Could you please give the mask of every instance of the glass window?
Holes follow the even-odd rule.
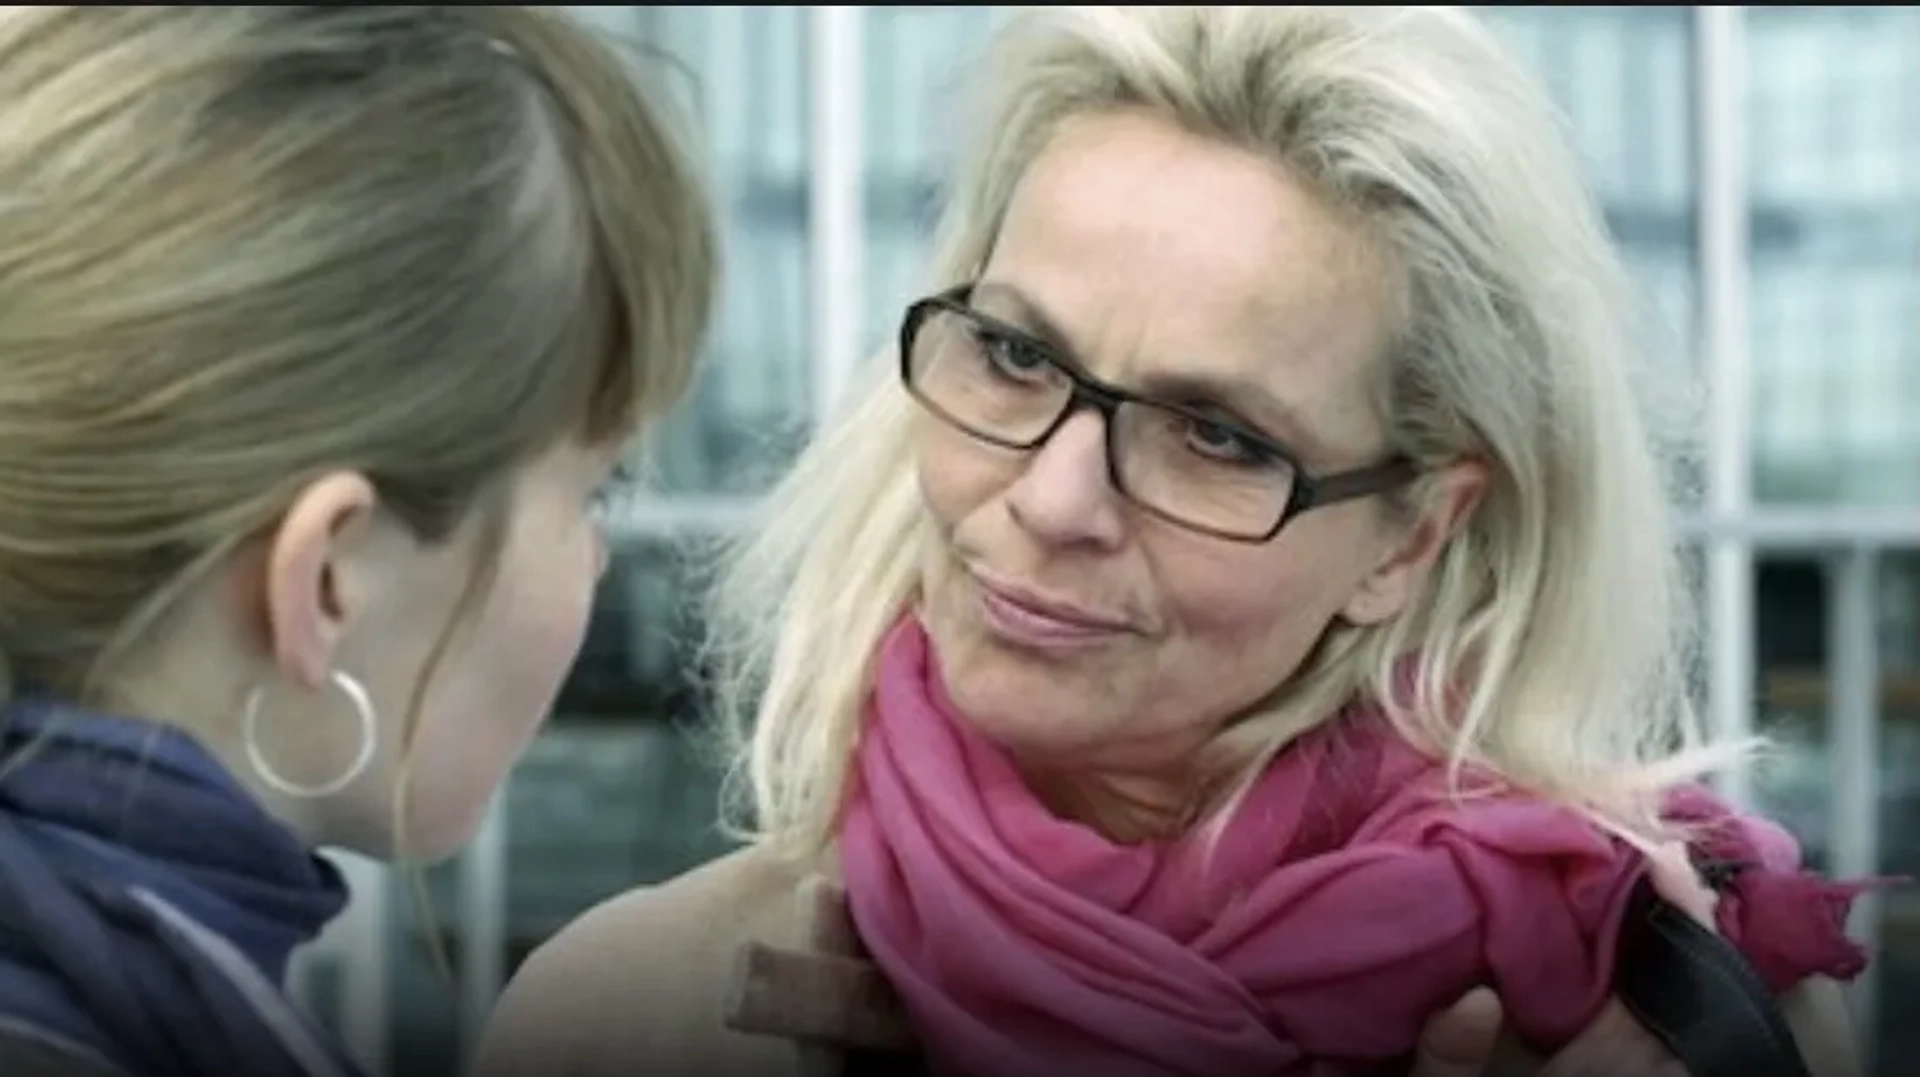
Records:
[[[810,417],[808,246],[809,136],[805,6],[748,7],[715,5],[676,7],[576,7],[574,11],[616,37],[664,51],[685,68],[683,104],[696,114],[722,227],[724,283],[704,365],[687,401],[660,426],[650,485],[664,495],[751,495],[765,488],[804,441]]]
[[[993,25],[993,9],[982,7],[885,6],[868,8],[865,34],[866,222],[868,333],[876,342],[890,340],[905,305],[929,288],[929,242],[947,179],[946,170],[956,145],[962,83],[970,62],[985,45]]]
[[[1842,656],[1834,654],[1829,611],[1834,589],[1834,561],[1826,557],[1764,557],[1757,567],[1757,617],[1759,725],[1776,747],[1754,774],[1757,806],[1795,833],[1813,867],[1833,870],[1836,800],[1859,776],[1836,772],[1833,691]],[[1907,552],[1879,556],[1872,612],[1880,669],[1873,756],[1878,761],[1878,874],[1910,877],[1920,873],[1920,629],[1914,614],[1920,607],[1920,556]],[[1920,1048],[1920,1028],[1906,1018],[1906,1001],[1920,992],[1920,902],[1910,888],[1902,886],[1866,902],[1850,927],[1856,937],[1878,939],[1873,975],[1876,1014],[1864,1040],[1879,1065],[1867,1072],[1896,1073],[1895,1061],[1912,1058]]]
[[[1888,558],[1884,569],[1881,632],[1886,677],[1883,682],[1881,751],[1884,757],[1879,833],[1881,837],[1881,871],[1888,875],[1920,879],[1920,623],[1920,555],[1908,553]],[[1912,999],[1920,996],[1920,895],[1908,886],[1889,891],[1882,899],[1878,929],[1877,1012],[1871,1039],[1877,1073],[1903,1072],[1911,1058],[1920,1057],[1920,1024],[1912,1021]]]
[[[1652,345],[1681,358],[1691,354],[1698,289],[1692,96],[1692,36],[1689,7],[1607,6],[1569,7],[1516,6],[1479,8],[1479,12],[1542,80],[1563,112],[1613,234],[1659,316]]]
[[[1756,497],[1770,501],[1913,504],[1920,495],[1920,426],[1913,413],[1920,396],[1920,91],[1920,9],[1905,7],[1783,7],[1749,6],[1748,170],[1753,208],[1752,326]]]
[[[698,544],[692,536],[662,536],[624,538],[599,586],[581,654],[565,682],[556,707],[557,721],[661,721],[686,717],[697,704],[697,690],[690,672],[700,632],[697,590],[687,571]]]

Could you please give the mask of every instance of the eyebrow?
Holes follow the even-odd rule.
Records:
[[[1147,373],[1135,390],[1146,396],[1185,406],[1215,407],[1294,451],[1318,455],[1326,450],[1326,444],[1303,420],[1301,410],[1260,383],[1249,380],[1180,371],[1162,371]],[[1001,281],[981,281],[973,287],[973,296],[1002,301],[1014,309],[1010,316],[1086,373],[1065,333],[1040,303],[1015,286]],[[997,317],[1007,317],[990,310],[982,312]]]

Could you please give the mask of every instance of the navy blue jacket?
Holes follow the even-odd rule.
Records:
[[[194,740],[156,724],[95,714],[43,697],[29,696],[0,709],[0,1034],[37,1040],[136,1077],[358,1077],[338,1044],[291,1005],[282,991],[289,957],[343,909],[348,892],[337,870],[264,810]]]

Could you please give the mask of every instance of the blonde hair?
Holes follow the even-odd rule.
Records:
[[[1397,620],[1375,627],[1332,626],[1310,659],[1197,763],[1203,788],[1241,788],[1274,753],[1357,697],[1377,701],[1407,736],[1455,765],[1477,764],[1532,792],[1577,806],[1629,836],[1653,830],[1655,791],[1719,759],[1698,732],[1687,681],[1693,638],[1663,469],[1634,376],[1641,304],[1610,245],[1569,143],[1542,91],[1471,17],[1450,8],[1260,7],[1025,8],[995,39],[980,74],[979,128],[938,234],[934,287],[971,280],[983,267],[1016,183],[1064,120],[1094,112],[1149,109],[1186,129],[1267,154],[1379,242],[1403,277],[1400,332],[1380,364],[1380,404],[1397,451],[1434,468],[1467,457],[1486,461],[1492,477],[1475,515],[1444,551],[1425,590]],[[712,611],[718,682],[751,802],[746,834],[804,856],[831,840],[869,687],[871,658],[882,635],[913,599],[926,519],[912,476],[909,434],[914,409],[883,356],[852,412],[825,430],[774,493],[761,527],[729,554]],[[1408,493],[1410,506],[1432,491],[1426,482]]]
[[[709,312],[718,259],[711,214],[685,148],[626,60],[557,11],[514,7],[8,7],[0,17],[0,701],[13,675],[86,700],[111,694],[110,669],[200,579],[245,541],[271,527],[303,485],[336,468],[364,472],[391,514],[425,541],[442,541],[477,513],[488,524],[475,591],[495,561],[511,472],[564,439],[614,444],[682,393]]]

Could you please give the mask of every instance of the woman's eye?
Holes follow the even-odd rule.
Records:
[[[1020,380],[1028,380],[1046,371],[1049,365],[1044,357],[1038,354],[1034,348],[1024,342],[997,334],[981,333],[978,338],[979,344],[989,360],[1000,372]]]
[[[1190,422],[1188,430],[1188,443],[1195,451],[1212,459],[1235,464],[1258,465],[1271,462],[1272,454],[1264,447],[1227,424],[1195,419]]]

